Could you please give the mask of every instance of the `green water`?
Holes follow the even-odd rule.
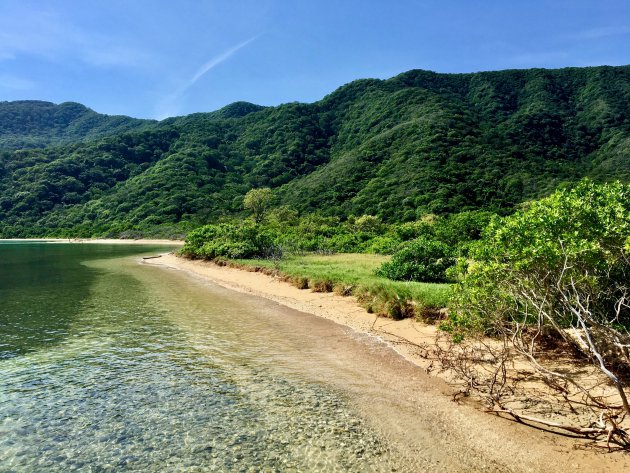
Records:
[[[72,325],[89,302],[91,290],[102,271],[82,265],[82,261],[88,259],[109,258],[167,249],[163,248],[111,245],[104,245],[29,243],[14,243],[2,242],[0,248],[0,359],[9,358],[52,347],[72,336]]]
[[[138,264],[138,254],[155,254],[159,247],[0,243],[0,472],[72,471],[415,471],[414,460],[386,439],[352,399],[352,389],[378,396],[384,389],[357,367],[359,349],[340,349],[348,332],[340,327],[272,304],[197,281],[171,270]]]

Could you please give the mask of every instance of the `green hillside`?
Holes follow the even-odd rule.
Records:
[[[31,102],[1,103],[14,114],[0,113],[0,188],[0,232],[3,236],[90,235],[173,232],[241,213],[243,196],[251,187],[273,187],[277,205],[287,205],[301,212],[339,216],[373,214],[385,221],[410,221],[428,213],[444,214],[481,208],[506,212],[522,201],[547,195],[557,188],[587,175],[597,181],[630,180],[630,66],[584,68],[515,70],[466,74],[439,74],[415,69],[388,80],[359,80],[346,85],[314,104],[290,103],[273,108],[239,102],[215,112],[168,119],[158,123],[98,115],[88,110],[56,127],[53,116],[72,117],[54,108],[82,109],[77,103],[46,107],[40,116]],[[15,149],[21,147],[51,145],[40,149]]]
[[[155,121],[134,119],[126,116],[111,116],[99,114],[81,104],[68,102],[57,105],[49,102],[37,101],[17,101],[13,102],[0,102],[0,149],[35,148],[63,144],[104,137],[149,127],[156,123]]]

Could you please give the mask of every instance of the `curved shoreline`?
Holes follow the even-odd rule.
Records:
[[[441,373],[436,375],[432,368],[432,360],[423,356],[422,344],[432,344],[437,328],[408,319],[396,321],[371,314],[359,306],[354,297],[345,297],[330,293],[315,293],[297,288],[275,277],[257,272],[217,265],[211,262],[181,258],[171,254],[163,254],[160,258],[138,261],[142,264],[183,272],[200,281],[213,284],[238,292],[264,298],[298,311],[318,316],[347,327],[357,332],[378,338],[386,343],[405,359],[419,367],[435,380],[449,382],[448,376]],[[482,413],[478,406],[452,404],[453,408],[446,406],[449,402],[446,389],[436,389],[435,395],[441,398],[434,400],[435,406],[453,412],[447,416],[461,421],[450,425],[446,419],[442,429],[463,429],[470,435],[488,441],[493,436],[504,439],[502,444],[487,444],[489,458],[501,458],[505,465],[510,465],[506,471],[549,472],[557,473],[578,471],[605,472],[615,472],[630,471],[630,455],[622,452],[615,452],[602,455],[595,449],[585,448],[584,441],[565,435],[551,434],[542,430]]]
[[[387,343],[406,360],[426,370],[430,369],[431,361],[421,355],[421,345],[433,342],[437,328],[410,319],[394,320],[368,313],[356,300],[353,296],[342,296],[332,293],[311,292],[310,290],[299,289],[277,278],[262,273],[224,266],[219,266],[212,262],[199,260],[190,260],[168,253],[157,259],[143,260],[143,264],[164,266],[171,269],[181,270],[200,278],[238,292],[250,294],[270,300],[293,309],[327,319],[350,328],[358,332],[379,338]]]

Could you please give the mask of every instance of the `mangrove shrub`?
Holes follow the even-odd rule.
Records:
[[[630,202],[630,187],[617,183],[599,185],[584,181],[572,189],[565,189],[534,203],[514,215],[492,223],[485,236],[471,253],[472,261],[462,263],[462,279],[455,292],[450,313],[450,320],[444,327],[460,337],[473,331],[506,335],[531,361],[537,357],[537,342],[551,333],[559,336],[593,362],[617,387],[627,412],[630,413],[623,389],[630,364]]]

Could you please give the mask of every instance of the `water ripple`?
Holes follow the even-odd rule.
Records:
[[[160,288],[162,300],[152,290],[132,275],[138,270],[113,261],[93,263],[102,271],[90,287],[90,293],[63,328],[64,339],[45,348],[0,360],[0,470],[21,472],[206,471],[386,471],[406,469],[401,457],[393,453],[387,443],[353,410],[344,395],[323,384],[275,367],[269,361],[284,359],[289,364],[299,351],[299,342],[286,337],[273,340],[262,324],[256,332],[255,308],[249,308],[249,338],[243,338],[243,305],[235,302],[232,306],[225,300],[211,302],[169,294],[167,285]]]

